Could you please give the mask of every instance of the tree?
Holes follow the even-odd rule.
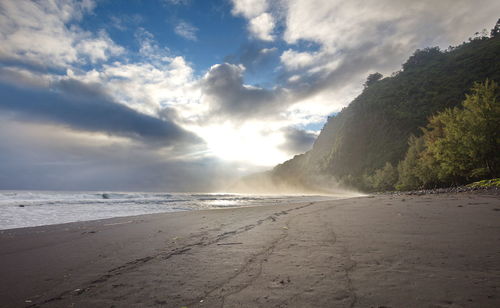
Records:
[[[498,92],[498,86],[495,82],[487,80],[483,83],[475,83],[472,89],[472,94],[466,96],[461,108],[446,109],[431,119],[430,127],[439,121],[443,131],[442,137],[432,141],[427,142],[428,149],[440,164],[440,176],[442,181],[450,177],[455,184],[462,181],[468,181],[473,178],[495,177],[499,175],[500,159],[500,114],[500,104],[497,100]]]
[[[427,64],[427,63],[440,58],[443,54],[438,47],[430,47],[422,49],[417,49],[414,53],[407,61],[407,62],[403,64],[403,70],[407,70],[413,68],[421,67],[423,65]]]
[[[364,87],[367,88],[376,82],[380,80],[383,76],[381,73],[375,72],[377,73],[373,73],[369,75],[368,76],[366,82],[364,83]]]
[[[422,187],[424,183],[420,176],[419,170],[421,167],[421,163],[420,158],[425,149],[424,140],[422,137],[418,138],[413,135],[411,135],[408,142],[409,147],[404,159],[400,161],[397,167],[399,176],[398,182],[395,189],[402,190],[411,190],[418,189]]]
[[[499,18],[496,24],[493,29],[492,29],[490,33],[491,37],[495,37],[499,35],[500,33],[500,20]]]
[[[475,161],[475,169],[472,170],[472,175],[486,175],[490,177],[500,176],[500,102],[498,98],[500,90],[498,84],[493,81],[487,80],[483,83],[477,83],[473,86],[471,95],[467,95],[463,105],[463,110],[458,112],[457,118],[458,122],[453,128],[460,130],[462,147],[469,159]]]
[[[446,109],[431,118],[427,127],[426,146],[430,156],[438,162],[438,176],[440,181],[444,183],[450,182],[454,184],[458,184],[468,177],[473,166],[474,162],[470,160],[464,148],[464,144],[462,136],[464,130],[463,121],[460,120],[462,116],[458,107],[451,109]],[[437,138],[429,138],[430,135],[437,136]]]
[[[398,173],[397,169],[391,163],[387,162],[383,168],[376,170],[374,174],[371,177],[370,181],[373,188],[378,191],[382,191],[393,190],[395,185],[398,180]]]
[[[431,117],[426,127],[422,129],[423,134],[420,138],[410,137],[408,150],[404,159],[398,164],[399,180],[397,189],[414,189],[420,187],[442,186],[453,184],[460,184],[477,179],[491,178],[500,176],[500,126],[500,104],[498,100],[499,88],[495,82],[487,80],[483,83],[475,83],[471,90],[471,94],[467,95],[461,106],[447,109]]]

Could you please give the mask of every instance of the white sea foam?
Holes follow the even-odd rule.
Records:
[[[340,197],[313,195],[295,195],[291,196],[277,195],[259,195],[225,194],[220,193],[210,194],[186,193],[160,193],[100,192],[78,192],[0,191],[0,230],[25,227],[29,227],[63,223],[147,214],[208,209],[268,205],[278,205],[292,203],[337,199]]]

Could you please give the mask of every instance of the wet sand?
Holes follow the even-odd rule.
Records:
[[[50,226],[0,231],[0,307],[366,307],[500,307],[500,196],[473,194],[365,197],[314,203],[147,215]]]

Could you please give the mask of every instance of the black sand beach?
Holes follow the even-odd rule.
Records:
[[[0,307],[7,307],[500,307],[500,197],[491,194],[452,194],[413,196],[392,196],[384,195],[314,203],[149,215],[31,228],[0,231]]]

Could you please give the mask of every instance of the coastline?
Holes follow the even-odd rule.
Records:
[[[463,193],[431,195],[379,195],[310,203],[154,214],[0,231],[0,275],[10,283],[0,286],[0,307],[85,307],[135,306],[148,307],[216,307],[220,306],[267,307],[380,307],[494,307],[499,305],[500,277],[500,197],[496,195]]]
[[[94,191],[69,192],[45,191],[0,191],[0,230],[5,230],[41,226],[63,224],[67,223],[144,215],[208,209],[215,209],[273,205],[331,200],[362,195],[357,193],[346,192],[333,195],[303,194],[279,195],[256,194],[218,193],[179,193],[117,192],[111,192],[105,193]]]

